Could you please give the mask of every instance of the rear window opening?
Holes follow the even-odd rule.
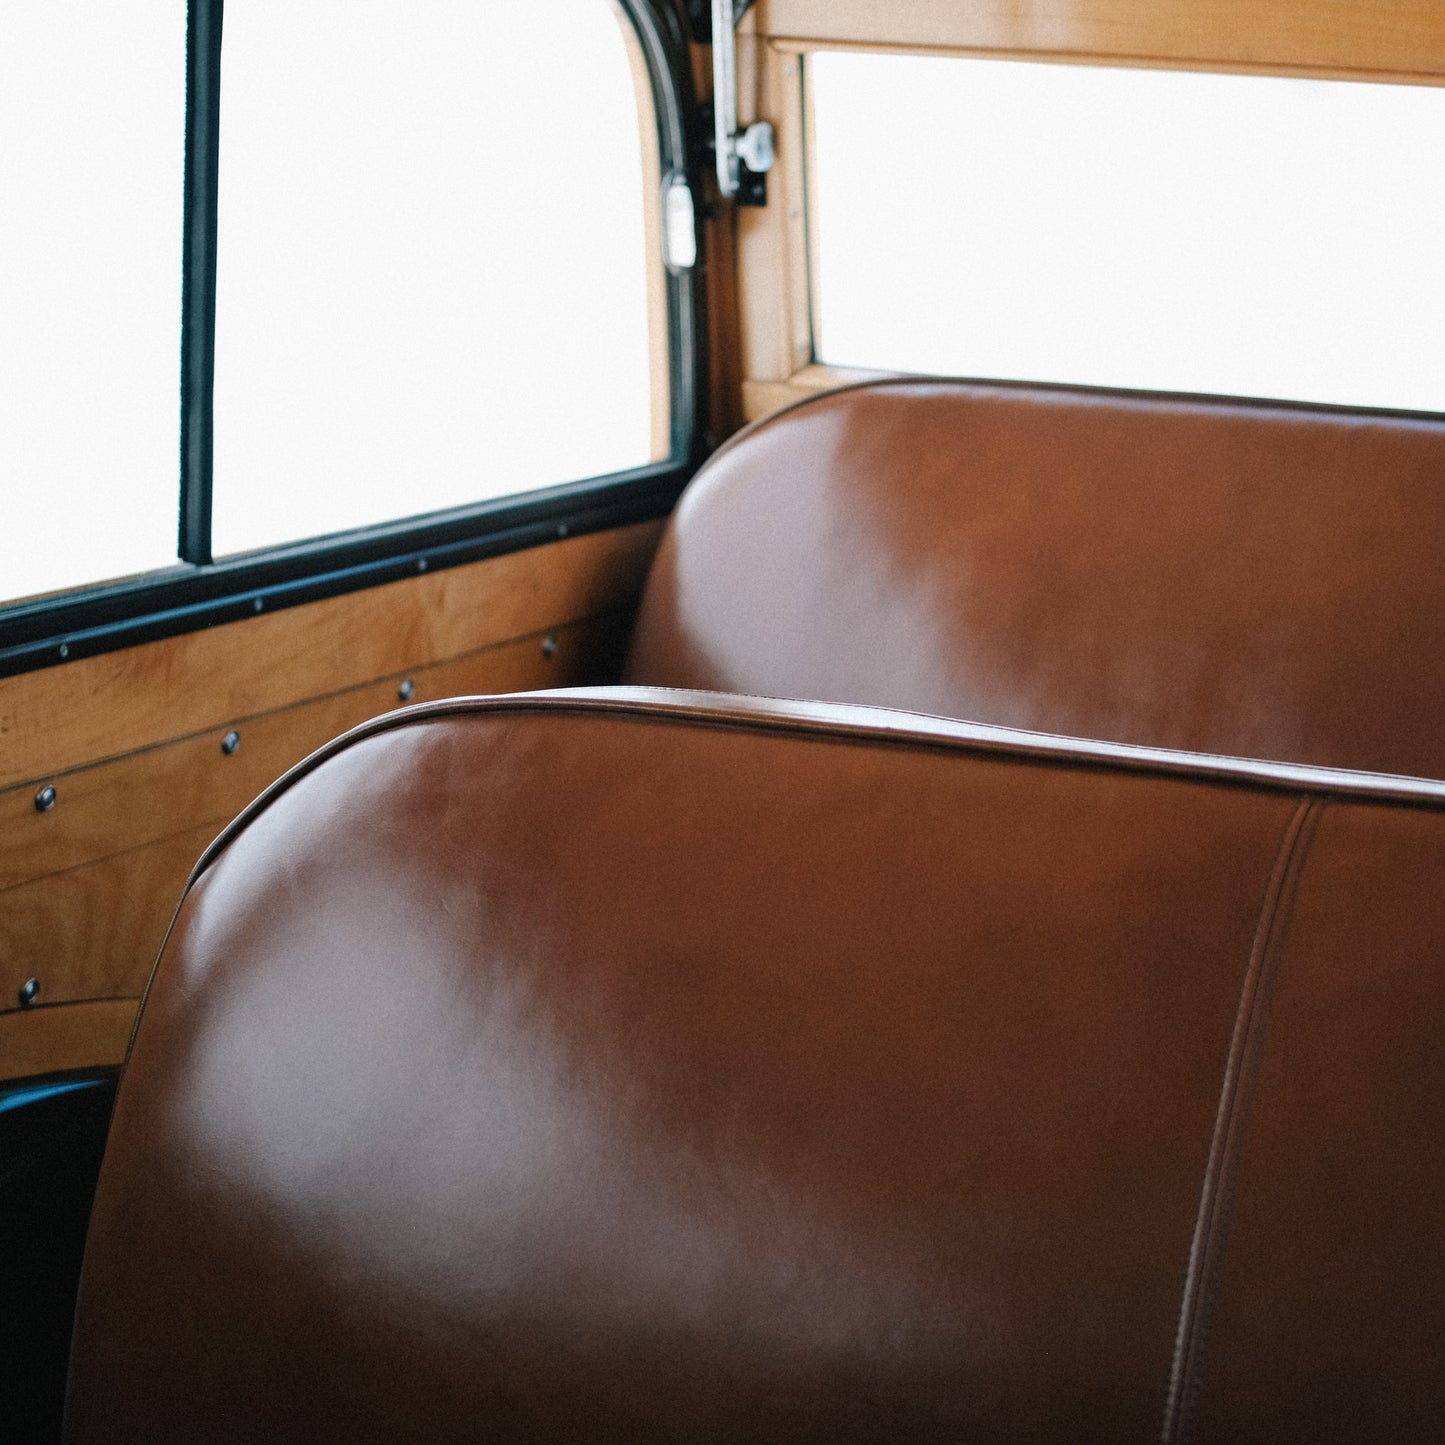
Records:
[[[1421,86],[957,58],[818,52],[809,57],[815,358],[840,366],[1445,411],[1445,90]]]

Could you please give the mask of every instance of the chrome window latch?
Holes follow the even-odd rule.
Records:
[[[751,0],[738,4],[733,0],[711,0],[714,137],[719,188],[723,198],[736,199],[739,204],[762,205],[767,202],[764,177],[774,162],[774,129],[766,120],[753,123],[739,134],[737,124],[736,23]]]

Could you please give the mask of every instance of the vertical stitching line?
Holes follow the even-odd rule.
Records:
[[[1163,1445],[1180,1445],[1187,1438],[1200,1382],[1215,1278],[1218,1274],[1248,1094],[1264,1029],[1264,1015],[1294,893],[1324,803],[1307,795],[1300,802],[1285,831],[1264,898],[1241,991],[1191,1246],[1170,1378],[1162,1436]]]

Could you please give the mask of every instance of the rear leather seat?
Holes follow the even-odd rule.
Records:
[[[646,589],[624,681],[871,704],[1110,741],[1445,778],[1445,427],[1438,418],[1050,387],[905,380],[846,388],[791,407],[735,437],[705,466],[677,509]]]
[[[620,690],[443,703],[378,720],[323,750],[251,807],[201,861],[156,969],[122,1083],[92,1222],[71,1365],[70,1441],[935,1441],[1126,1442],[1437,1441],[1445,1414],[1445,1153],[1444,785],[1099,746],[861,709]]]

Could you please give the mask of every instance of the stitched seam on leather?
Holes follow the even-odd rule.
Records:
[[[1162,1434],[1163,1445],[1183,1445],[1191,1432],[1207,1347],[1214,1298],[1225,1245],[1245,1121],[1266,1024],[1266,1018],[1296,890],[1324,802],[1305,795],[1287,825],[1264,898],[1239,1001],[1191,1247],[1175,1345]]]

